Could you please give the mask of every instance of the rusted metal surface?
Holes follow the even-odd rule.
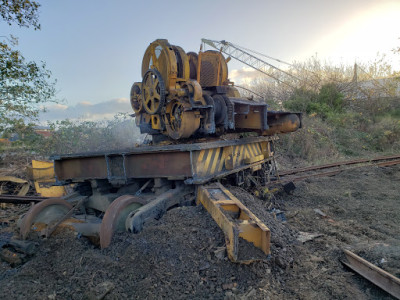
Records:
[[[225,188],[219,183],[214,183],[206,186],[199,186],[197,190],[197,201],[201,203],[211,215],[216,222],[225,234],[227,251],[229,257],[233,262],[248,263],[258,260],[266,260],[270,252],[270,229],[264,224],[245,206]],[[241,250],[241,244],[248,243],[246,248]]]
[[[38,203],[30,208],[23,218],[20,225],[20,232],[22,239],[26,239],[31,229],[32,224],[36,222],[45,223],[47,224],[53,221],[56,221],[60,219],[72,209],[72,205],[68,202],[62,199],[58,198],[49,198]]]
[[[312,171],[316,170],[329,168],[342,166],[345,165],[349,165],[367,163],[379,162],[380,161],[389,160],[400,159],[400,155],[393,155],[389,156],[382,156],[370,159],[361,159],[338,162],[327,164],[316,166],[307,167],[303,168],[299,168],[290,170],[280,171],[279,174],[280,176],[294,174],[302,172]]]
[[[81,197],[77,204],[70,209],[67,213],[54,224],[51,224],[51,226],[47,227],[46,233],[46,237],[50,237],[52,234],[61,223],[71,217],[76,210],[81,207],[81,206],[88,197],[86,196],[81,196]]]
[[[125,182],[133,178],[155,178],[159,177],[186,180],[186,184],[196,184],[206,182],[216,177],[226,176],[239,169],[252,167],[252,161],[262,162],[262,155],[266,160],[271,156],[269,143],[274,138],[266,137],[251,137],[242,139],[213,141],[206,143],[192,143],[175,145],[138,147],[128,151],[108,153],[91,153],[72,155],[65,155],[53,157],[55,161],[55,169],[57,180],[62,183],[69,182],[77,182],[92,179],[107,179],[111,182],[116,181]]]
[[[184,196],[190,194],[194,192],[194,187],[181,184],[174,189],[171,189],[158,196],[153,200],[149,203],[141,207],[136,211],[135,211],[126,218],[126,229],[134,233],[137,233],[141,231],[145,222],[150,219],[158,219],[162,217],[168,209],[185,201]]]
[[[400,164],[400,160],[394,160],[396,161],[382,162],[376,163],[376,165],[381,166],[391,166],[395,165]]]
[[[21,204],[29,204],[33,202],[40,202],[44,200],[48,199],[48,197],[32,196],[27,196],[9,195],[0,195],[0,203],[4,203]]]
[[[313,177],[317,177],[332,176],[338,174],[342,171],[365,166],[365,165],[390,166],[400,164],[400,155],[394,155],[390,156],[382,156],[370,159],[360,159],[334,163],[326,164],[318,166],[314,166],[283,171],[279,172],[280,180],[277,182],[283,183],[291,181],[300,181],[309,178]],[[291,176],[300,173],[305,173],[308,172],[312,172],[312,173],[295,177]],[[324,172],[320,172],[321,170],[325,170],[328,169],[333,169],[335,170]],[[344,166],[352,166],[347,168],[340,168]],[[277,183],[275,182],[271,182],[270,185]]]
[[[112,237],[115,231],[120,229],[125,230],[125,222],[127,217],[129,213],[136,210],[147,202],[137,196],[123,195],[114,200],[108,208],[105,213],[100,227],[100,244],[101,248],[106,248],[110,245]]]
[[[125,162],[126,174],[127,178],[137,178],[160,177],[175,177],[177,176],[188,177],[192,175],[190,159],[190,152],[168,152],[166,153],[148,153],[136,155],[126,156]]]
[[[343,262],[346,266],[350,268],[359,274],[398,299],[400,299],[400,279],[387,272],[358,256],[352,252],[348,250],[343,250],[349,263]]]
[[[56,179],[59,180],[72,179],[73,181],[77,181],[89,178],[98,179],[107,178],[107,165],[105,157],[99,156],[95,156],[91,157],[81,157],[73,159],[55,160],[55,167]]]

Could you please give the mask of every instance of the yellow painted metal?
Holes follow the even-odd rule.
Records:
[[[268,123],[269,127],[269,129],[262,132],[262,135],[269,135],[276,134],[293,132],[300,128],[301,124],[301,120],[298,114],[287,114],[286,115],[278,116],[274,119],[270,118]]]
[[[220,86],[227,82],[228,78],[228,68],[227,63],[223,56],[220,52],[216,51],[208,51],[204,52],[200,52],[198,56],[197,76],[197,80],[202,87]]]
[[[155,129],[162,129],[161,124],[160,116],[158,115],[151,115],[151,120],[152,128]]]
[[[54,166],[53,162],[41,161],[36,160],[32,160],[32,168],[28,168],[28,172],[30,173],[30,177],[34,180],[36,181],[38,180],[42,181],[47,180],[54,180],[55,176],[54,170]]]
[[[244,161],[246,164],[250,164],[260,161],[264,159],[264,155],[262,153],[261,155],[257,155],[245,158]]]
[[[226,170],[232,170],[238,167],[260,161],[269,157],[269,150],[268,141],[262,141],[264,142],[249,143],[247,144],[231,146],[215,148],[201,150],[194,153],[194,170],[196,175],[201,177],[214,175]]]
[[[51,162],[32,160],[32,168],[29,168],[28,170],[34,183],[35,188],[37,193],[41,194],[41,196],[46,197],[60,197],[66,194],[65,186],[52,186],[55,182],[54,164]]]
[[[63,186],[52,186],[50,182],[42,183],[44,182],[34,182],[34,185],[37,193],[44,197],[60,197],[65,195],[66,193],[65,187]]]
[[[169,118],[165,121],[165,125],[169,136],[175,140],[183,138],[188,138],[199,128],[200,124],[200,116],[196,115],[196,112],[192,111],[186,111],[190,108],[190,104],[181,102],[176,100],[173,100],[167,104],[166,110],[167,118]]]
[[[158,39],[149,45],[149,46],[146,50],[142,63],[142,78],[149,69],[155,69],[159,71],[166,86],[167,90],[175,88],[177,76],[177,65],[175,53],[172,49],[170,45],[167,40],[163,39]]]
[[[26,195],[29,190],[29,184],[26,180],[22,179],[12,176],[0,176],[0,182],[11,182],[19,184],[21,184],[21,186],[17,194],[18,196],[22,196]],[[1,195],[1,191],[0,189],[0,193]]]
[[[208,185],[199,186],[197,190],[197,201],[204,206],[225,234],[227,252],[229,257],[233,262],[246,263],[250,263],[257,260],[265,260],[270,253],[270,229],[264,224],[245,206],[224,187],[219,182]],[[259,248],[254,251],[249,250],[244,253],[240,253],[241,244],[251,243],[252,247]]]

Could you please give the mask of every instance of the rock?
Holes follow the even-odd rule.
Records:
[[[237,287],[237,283],[235,282],[233,283],[226,283],[222,285],[222,289],[226,290],[228,289],[232,289],[236,287]]]
[[[283,269],[286,268],[286,264],[287,265],[283,258],[278,255],[278,256],[275,257],[275,264],[279,267]]]
[[[221,260],[223,260],[225,257],[226,247],[219,247],[213,252],[215,256],[215,257]]]
[[[102,300],[109,292],[115,288],[115,286],[112,282],[108,281],[106,281],[99,284],[95,287],[86,293],[84,299],[91,300]]]
[[[0,254],[0,258],[5,261],[9,263],[12,267],[15,267],[20,265],[23,263],[24,255],[13,252],[6,248],[5,248],[1,250]]]

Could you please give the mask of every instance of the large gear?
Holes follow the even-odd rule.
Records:
[[[146,112],[152,115],[159,113],[164,106],[165,102],[165,86],[164,81],[160,73],[155,69],[150,69],[143,75],[142,88],[142,94],[143,106]]]

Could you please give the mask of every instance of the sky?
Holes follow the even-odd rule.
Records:
[[[337,63],[342,62],[351,64],[373,60],[378,52],[388,54],[389,59],[393,57],[393,65],[399,69],[399,56],[393,56],[391,50],[400,46],[400,1],[370,0],[337,0],[333,1],[315,0],[249,0],[245,1],[231,0],[174,1],[156,0],[141,1],[117,0],[113,1],[97,0],[46,0],[40,0],[39,18],[42,27],[40,31],[8,25],[0,21],[0,36],[14,35],[19,38],[18,48],[27,60],[44,61],[57,81],[57,98],[61,100],[60,104],[48,106],[48,111],[41,119],[79,118],[96,119],[109,118],[116,112],[131,112],[128,98],[132,82],[141,81],[141,64],[143,55],[148,45],[157,38],[166,38],[172,44],[180,46],[187,52],[192,51],[198,52],[202,38],[227,41],[289,62],[305,60],[316,54],[319,58]],[[229,63],[230,79],[237,82],[244,66],[233,60]]]

